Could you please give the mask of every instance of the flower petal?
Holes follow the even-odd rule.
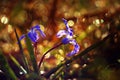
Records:
[[[33,33],[36,33],[36,30],[38,30],[43,38],[46,37],[46,36],[42,30],[41,30],[39,25],[37,25],[33,27]]]
[[[43,31],[39,28],[40,29],[37,29],[40,33],[43,38],[46,37],[46,36]]]
[[[18,39],[21,40],[24,38],[25,38],[25,34],[24,34]]]
[[[67,32],[68,32],[70,36],[73,36],[73,29],[70,28],[66,19],[63,18],[62,20],[63,20],[65,25],[66,25]]]
[[[57,33],[57,37],[60,38],[63,36],[68,34],[65,30],[61,30]]]
[[[63,21],[66,26],[67,31],[69,28],[69,27],[68,23],[66,19],[62,18]]]
[[[71,56],[79,52],[80,47],[78,43],[77,43],[75,39],[71,40],[68,42],[71,43],[74,47],[74,49],[68,54],[67,55],[67,56]]]
[[[73,30],[70,28],[68,28],[68,32],[70,36],[73,36]]]
[[[70,40],[67,38],[63,38],[62,41],[63,44],[68,44]]]
[[[37,25],[31,28],[35,29],[39,29],[40,27],[41,26]]]
[[[28,34],[27,34],[31,41],[32,40],[34,42],[36,42],[37,38],[34,33],[34,36],[32,32],[28,32]]]

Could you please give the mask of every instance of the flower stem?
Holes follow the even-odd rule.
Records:
[[[43,54],[43,55],[40,61],[38,66],[40,70],[40,68],[42,63],[44,59],[44,58],[47,54],[48,53],[58,47],[62,45],[64,43],[58,43],[60,44],[56,45]]]
[[[36,42],[32,45],[34,45],[34,48],[35,58],[37,62],[37,42]]]

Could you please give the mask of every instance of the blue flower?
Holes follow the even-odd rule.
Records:
[[[63,18],[64,23],[66,26],[66,30],[61,30],[57,33],[57,37],[60,38],[64,36],[65,36],[62,40],[63,45],[64,44],[68,44],[69,43],[73,45],[74,47],[74,48],[71,52],[66,55],[71,56],[79,52],[80,47],[78,43],[77,43],[75,39],[73,39],[73,32],[72,28],[70,28],[68,24],[66,19]]]
[[[32,27],[28,33],[27,34],[31,41],[33,42],[37,42],[39,38],[39,34],[37,32],[38,30],[43,38],[46,36],[42,30],[41,30],[39,25],[35,25],[37,26]],[[25,34],[23,34],[20,38],[21,41],[24,37],[25,39]]]

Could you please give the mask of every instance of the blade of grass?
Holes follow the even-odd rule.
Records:
[[[77,55],[76,55],[71,58],[67,60],[62,63],[61,63],[56,67],[52,69],[47,73],[44,75],[44,77],[49,78],[51,74],[55,73],[56,71],[60,69],[63,65],[66,65],[71,63],[75,60],[83,56],[89,52],[90,51],[100,46],[105,43],[106,40],[114,36],[116,33],[112,33],[114,34],[110,34],[102,40],[94,44],[87,48],[83,51]]]
[[[24,65],[25,69],[27,72],[28,74],[30,70],[29,70],[26,59],[25,60],[25,55],[24,55],[22,46],[17,33],[16,29],[14,29],[15,33],[18,43],[21,55],[21,58]]]
[[[10,80],[17,80],[17,78],[15,74],[9,65],[6,59],[1,50],[0,51],[0,64],[2,69],[6,76],[10,78]]]
[[[16,59],[16,58],[11,55],[9,55],[11,59],[16,65],[16,66],[24,72],[24,74],[27,74],[27,72],[19,63]]]
[[[39,69],[37,65],[37,62],[35,58],[33,47],[31,41],[28,37],[27,34],[25,40],[26,38],[26,45],[30,56],[31,62],[32,60],[32,65],[35,72],[35,73],[39,74]]]

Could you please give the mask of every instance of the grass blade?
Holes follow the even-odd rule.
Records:
[[[10,80],[17,80],[17,78],[15,74],[9,65],[6,59],[1,50],[0,51],[0,64],[2,69],[6,76],[10,78]]]
[[[33,47],[31,41],[26,34],[26,43],[28,51],[29,52],[32,63],[33,68],[35,72],[35,73],[39,74],[39,70],[37,64],[37,62],[35,58]]]
[[[15,33],[18,43],[21,55],[21,58],[23,62],[24,66],[27,71],[28,73],[29,71],[29,70],[26,59],[25,60],[25,55],[24,55],[22,46],[17,33],[16,29],[14,29]]]
[[[19,69],[21,69],[24,74],[27,74],[27,72],[19,63],[16,59],[17,58],[15,58],[11,55],[9,55],[11,59],[16,65]]]

